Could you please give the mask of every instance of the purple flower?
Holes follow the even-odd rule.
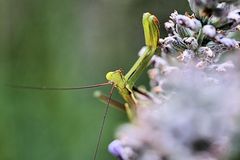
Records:
[[[122,160],[122,155],[121,155],[123,151],[123,147],[120,140],[115,140],[111,142],[108,147],[108,151],[113,155],[116,157],[117,157],[121,160]]]

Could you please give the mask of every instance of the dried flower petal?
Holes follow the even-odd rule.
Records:
[[[196,38],[194,37],[187,37],[183,39],[184,43],[186,44],[188,49],[195,50],[198,48],[198,43]]]

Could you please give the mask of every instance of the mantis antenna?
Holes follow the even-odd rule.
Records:
[[[104,83],[100,83],[92,85],[89,85],[77,87],[52,87],[38,86],[40,87],[36,86],[31,86],[19,85],[5,84],[8,86],[14,88],[26,89],[39,90],[77,90],[86,89],[99,87],[109,85],[113,83],[110,82],[106,82]]]
[[[104,126],[106,121],[107,115],[109,108],[110,103],[113,92],[113,91],[115,87],[113,84],[109,93],[109,96],[105,110],[104,115],[100,129],[97,142],[96,149],[95,148],[94,156],[93,160],[96,160],[97,155],[99,147],[101,142],[101,138],[103,133]]]

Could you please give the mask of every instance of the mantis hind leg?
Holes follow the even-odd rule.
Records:
[[[100,91],[95,91],[94,96],[99,99],[106,104],[109,102],[109,105],[117,109],[127,113],[129,119],[132,120],[134,116],[133,112],[130,107],[127,103],[124,104],[116,100],[112,99],[109,100],[109,97],[105,95]]]
[[[135,111],[134,113],[132,109],[127,103],[124,104],[116,100],[112,99],[109,100],[109,97],[105,95],[100,91],[95,91],[94,94],[94,96],[106,104],[109,102],[109,105],[117,109],[127,113],[129,119],[132,120],[133,120],[134,115]],[[133,91],[134,91],[139,94],[147,98],[147,99],[151,99],[151,97],[145,92],[135,87],[133,87]]]
[[[125,105],[118,101],[113,99],[110,99],[110,101],[109,101],[109,97],[105,95],[100,91],[95,91],[94,94],[95,97],[99,99],[106,104],[107,104],[108,100],[109,102],[109,105],[115,108],[124,112],[126,112],[126,108]]]

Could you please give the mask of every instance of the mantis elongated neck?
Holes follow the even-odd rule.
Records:
[[[130,88],[132,88],[136,81],[140,76],[144,70],[148,65],[155,52],[156,48],[154,47],[146,46],[141,49],[143,49],[143,53],[138,59],[132,67],[125,76],[126,81],[127,81]]]

